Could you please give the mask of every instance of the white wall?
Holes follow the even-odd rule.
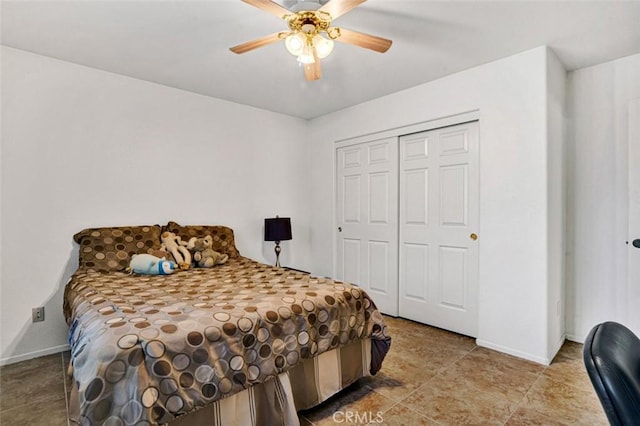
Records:
[[[480,112],[480,209],[479,334],[479,344],[547,364],[555,354],[548,342],[549,218],[559,216],[562,212],[548,212],[547,207],[558,209],[557,203],[549,204],[547,144],[549,136],[547,128],[547,48],[541,47],[315,119],[310,123],[314,142],[311,146],[312,170],[312,231],[313,273],[332,276],[335,255],[334,180],[334,141],[386,130],[475,110]]]
[[[547,53],[547,130],[548,146],[547,159],[548,223],[547,232],[549,267],[548,272],[547,312],[548,324],[548,345],[550,354],[555,354],[565,341],[565,242],[566,228],[565,224],[566,208],[566,87],[567,72],[553,51],[549,49]]]
[[[612,320],[626,323],[629,311],[639,306],[628,306],[628,286],[637,286],[639,282],[627,283],[627,229],[628,225],[627,184],[628,167],[627,160],[627,100],[640,97],[640,54],[568,73],[568,104],[570,120],[568,144],[567,245],[567,334],[570,339],[582,342],[592,327],[601,321]]]
[[[2,46],[1,245],[1,362],[10,362],[59,350],[66,342],[66,327],[62,315],[62,291],[77,262],[77,253],[71,235],[86,227],[137,224],[163,224],[172,219],[184,224],[224,224],[235,228],[237,246],[243,255],[270,263],[274,262],[273,243],[262,243],[263,218],[278,214],[292,217],[294,240],[284,243],[282,263],[307,270],[310,266],[308,204],[308,144],[303,136],[309,124],[302,120],[125,77]],[[46,322],[31,324],[31,307],[46,306]]]

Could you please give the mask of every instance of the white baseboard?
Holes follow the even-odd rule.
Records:
[[[69,350],[69,345],[67,344],[57,346],[40,350],[18,355],[8,357],[0,359],[0,366],[11,364],[31,359],[48,355],[58,353]]]
[[[553,360],[560,350],[564,343],[566,339],[566,335],[562,335],[558,342],[556,342],[556,344],[551,353],[551,361]]]
[[[476,345],[490,349],[491,349],[521,358],[545,365],[549,365],[551,361],[548,358],[536,356],[525,352],[523,352],[499,345],[480,339],[476,339]]]

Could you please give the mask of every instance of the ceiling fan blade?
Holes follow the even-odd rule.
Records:
[[[290,15],[293,13],[280,5],[270,0],[241,0],[244,2],[278,17],[283,19],[286,15]]]
[[[372,50],[382,53],[386,52],[392,46],[392,41],[381,37],[374,36],[359,32],[340,28],[340,36],[334,39],[337,41],[347,43]]]
[[[315,62],[310,64],[304,64],[304,69],[305,77],[307,81],[311,81],[320,80],[322,76],[320,59],[318,57],[314,48],[314,56]]]
[[[367,0],[331,0],[318,10],[325,13],[326,12],[330,14],[332,19],[335,19],[344,14],[348,12],[357,6],[365,2]]]
[[[280,40],[280,33],[275,33],[270,35],[259,38],[236,46],[230,48],[231,51],[237,54],[241,54],[276,42]]]

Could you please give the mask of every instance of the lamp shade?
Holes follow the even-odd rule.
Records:
[[[278,217],[274,218],[265,218],[265,228],[264,241],[283,241],[292,239],[291,223],[290,218],[285,218]]]

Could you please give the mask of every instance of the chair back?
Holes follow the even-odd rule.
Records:
[[[589,376],[611,425],[640,425],[640,340],[636,335],[623,325],[615,322],[605,322],[594,327],[588,335],[583,348],[583,358]]]

